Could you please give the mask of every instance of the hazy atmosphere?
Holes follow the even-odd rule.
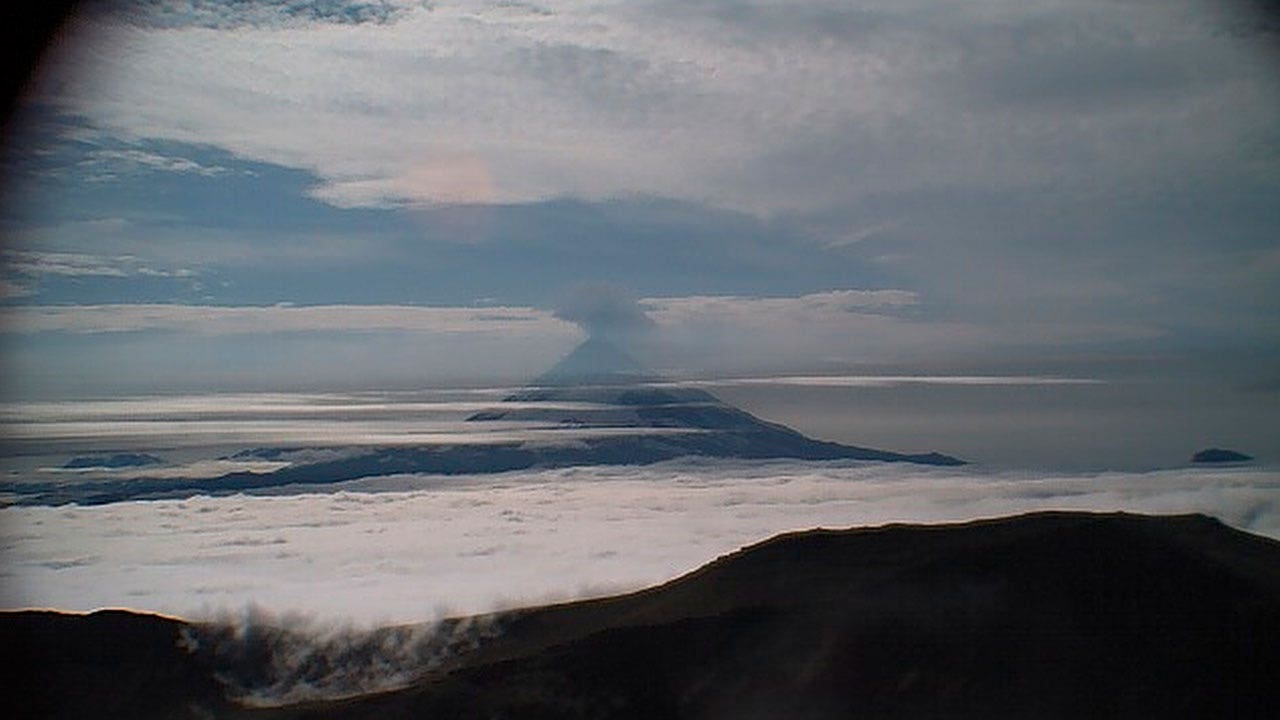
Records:
[[[84,0],[16,9],[0,31],[7,102],[0,109],[0,644],[8,715],[34,718],[608,718],[623,720],[778,718],[1272,717],[1280,701],[1280,7],[1275,0]],[[42,19],[71,8],[35,57]]]
[[[807,392],[803,383],[724,387],[733,402],[826,439],[943,450],[972,460],[1026,466],[1161,467],[1210,444],[1235,444],[1274,458],[1280,450],[1280,247],[1280,88],[1274,19],[1250,2],[811,2],[798,3],[202,2],[88,2],[52,48],[12,126],[3,183],[4,394],[26,400],[227,391],[374,390],[519,384],[550,366],[584,337],[574,298],[604,294],[644,314],[633,351],[668,377],[697,380],[841,375],[1053,377],[1090,381],[1073,385],[920,383]]]
[[[252,605],[373,620],[410,620],[642,587],[782,530],[888,522],[956,520],[1049,508],[1210,513],[1235,527],[1280,538],[1280,29],[1268,3],[1245,0],[906,0],[497,2],[127,0],[84,3],[49,47],[7,127],[0,198],[0,605],[86,609],[116,605],[204,616]],[[643,379],[642,397],[558,385],[568,371]],[[1249,455],[1253,464],[1191,468],[1192,453],[1215,446]],[[733,442],[767,437],[769,450]]]

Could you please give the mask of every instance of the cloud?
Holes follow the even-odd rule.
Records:
[[[441,3],[146,3],[86,24],[82,43],[36,93],[42,104],[76,117],[129,150],[188,159],[201,167],[144,157],[115,160],[185,180],[243,161],[294,169],[286,193],[344,208],[411,208],[415,219],[460,203],[483,219],[462,230],[435,225],[431,240],[462,235],[492,253],[433,283],[455,294],[432,302],[467,302],[454,287],[487,283],[477,294],[526,293],[505,302],[546,303],[532,288],[560,287],[566,274],[625,282],[641,295],[719,292],[746,296],[872,284],[918,292],[922,316],[983,326],[982,337],[1071,345],[1095,338],[1104,343],[1180,335],[1188,346],[1212,331],[1273,353],[1277,332],[1270,303],[1280,275],[1262,260],[1275,248],[1275,137],[1280,101],[1271,36],[1238,31],[1257,24],[1240,5],[1181,0],[1159,3],[978,2],[943,8],[932,2],[811,0],[789,3],[644,2]],[[690,207],[732,210],[760,222],[751,232],[725,218],[685,247],[638,223],[586,228],[580,219],[617,201],[668,197]],[[288,245],[293,261],[305,264],[324,230],[360,213],[291,208],[321,220],[294,232],[231,233],[210,240],[219,221],[202,214],[186,228],[196,247],[229,258],[252,258]],[[391,247],[391,231],[332,232],[337,252],[362,259],[386,250],[388,264],[422,262],[421,246]],[[218,302],[334,301],[327,278],[279,285],[256,278],[255,294]],[[416,302],[349,291],[363,302]],[[651,203],[638,214],[651,219],[668,211]],[[512,223],[502,217],[512,207],[532,208]],[[1271,268],[1241,283],[1243,267]],[[177,152],[176,142],[218,152]]]
[[[352,482],[329,493],[201,498],[88,507],[13,507],[0,509],[0,546],[8,576],[0,591],[0,607],[40,606],[79,610],[121,605],[209,619],[254,604],[278,614],[291,612],[361,623],[430,621],[441,616],[609,593],[662,582],[741,546],[784,531],[809,528],[961,520],[1042,509],[1211,514],[1236,527],[1280,539],[1280,478],[1273,469],[1184,469],[1142,473],[1085,474],[937,469],[878,464],[773,462],[737,463],[684,461],[645,467],[585,467],[470,478],[410,476]],[[56,564],[92,555],[96,562]]]
[[[901,312],[919,304],[920,296],[913,291],[889,289],[885,290],[835,290],[792,297],[697,296],[671,298],[646,298],[642,304],[663,321],[674,322],[694,318],[759,317],[763,315],[778,315],[805,316],[809,319],[837,317],[843,314],[854,313],[875,314]]]
[[[21,282],[5,279],[0,279],[0,299],[16,298],[29,296],[36,293],[36,288],[29,283]]]
[[[905,385],[945,385],[975,387],[990,386],[1090,385],[1104,382],[1089,378],[1073,378],[1042,376],[1003,376],[999,375],[961,376],[914,375],[908,376],[879,375],[823,375],[819,376],[789,376],[732,378],[686,381],[671,383],[677,386],[705,386],[709,387],[726,386],[791,386],[845,388],[881,388]]]
[[[241,613],[228,613],[201,627],[185,630],[184,639],[193,653],[199,651],[236,700],[250,707],[268,707],[396,689],[435,672],[457,655],[475,649],[480,642],[501,632],[501,618],[492,616],[374,629],[321,621],[299,614],[278,614],[252,606]]]
[[[33,96],[41,107],[89,126],[103,172],[123,182],[99,183],[98,212],[131,198],[138,212],[179,216],[112,240],[49,232],[31,250],[169,258],[154,269],[227,267],[233,270],[180,298],[200,303],[467,303],[467,291],[517,305],[543,305],[568,276],[624,282],[641,297],[684,296],[643,306],[675,347],[697,347],[671,363],[696,368],[748,358],[759,372],[809,373],[820,362],[890,362],[925,357],[967,366],[1037,353],[1052,360],[1083,346],[1175,364],[1192,354],[1258,358],[1252,375],[1275,364],[1276,227],[1276,127],[1280,127],[1280,80],[1274,72],[1274,36],[1238,31],[1258,24],[1240,5],[1194,0],[1141,3],[982,0],[953,7],[922,1],[687,2],[387,3],[337,2],[147,2],[88,19],[62,67],[45,74]],[[157,282],[128,298],[112,283],[65,283],[44,302],[171,302],[173,288]],[[899,288],[917,302],[807,309],[794,296],[846,287]],[[628,201],[640,220],[671,216],[671,205],[706,211],[697,221],[668,228],[607,214]],[[276,183],[252,186],[235,170],[251,164]],[[461,203],[474,220],[450,227],[442,215]],[[231,186],[240,194],[233,214],[214,208]],[[76,194],[30,207],[81,208]],[[740,300],[691,299],[714,292]]]
[[[136,149],[98,149],[87,153],[86,158],[79,163],[81,170],[93,173],[92,177],[104,179],[117,179],[118,173],[142,170],[188,173],[205,177],[217,177],[237,172],[232,169],[221,165],[208,165],[183,157],[163,154]]]
[[[609,284],[582,284],[571,289],[567,297],[553,313],[556,318],[576,324],[590,335],[624,335],[648,329],[654,324],[639,303],[622,289]]]
[[[44,306],[15,306],[4,309],[6,332],[25,333],[50,332],[92,333],[136,332],[157,330],[205,335],[264,334],[287,332],[364,332],[387,331],[432,333],[559,334],[565,327],[547,312],[525,307],[488,307],[482,308],[360,305],[234,307],[155,304]]]
[[[1144,179],[1205,174],[1204,158],[1249,158],[1240,141],[1273,124],[1275,81],[1239,38],[1221,32],[1225,15],[1190,0],[1137,11],[1132,5],[1042,3],[1031,7],[989,2],[942,10],[930,3],[811,1],[800,6],[736,5],[732,13],[713,3],[544,3],[545,12],[525,12],[501,3],[449,2],[426,8],[410,3],[175,3],[130,16],[180,19],[162,28],[109,25],[84,53],[97,70],[56,92],[56,99],[103,126],[132,136],[209,143],[246,157],[312,170],[323,180],[316,196],[350,205],[457,202],[457,189],[419,182],[466,156],[491,178],[490,202],[522,202],[566,195],[591,199],[635,195],[669,196],[764,213],[847,204],[850,197],[979,189],[997,191],[1048,184],[1077,196],[1119,191]],[[269,20],[281,17],[343,24],[340,33]],[[1036,67],[1053,69],[1053,83],[1034,81]],[[1011,114],[1010,103],[1035,111]]]
[[[33,277],[52,275],[72,277],[113,277],[118,278],[137,277],[191,278],[199,274],[195,271],[185,268],[158,268],[137,257],[129,255],[107,256],[73,253],[8,250],[3,253],[4,268],[12,273]]]
[[[901,367],[927,367],[940,357],[954,363],[984,363],[992,368],[1011,352],[1034,348],[1045,354],[1054,348],[1099,346],[1111,343],[1158,338],[1164,333],[1159,327],[1142,323],[1094,319],[988,322],[932,317],[916,292],[893,290],[837,290],[791,297],[698,296],[642,299],[641,304],[658,329],[648,346],[654,363],[695,374],[793,371],[797,368],[843,370],[850,364],[893,363]]]
[[[262,26],[304,26],[314,24],[352,25],[366,23],[387,23],[395,20],[411,7],[428,5],[423,1],[387,0],[242,0],[229,3],[216,0],[125,0],[107,4],[107,10],[129,22],[146,27],[165,28],[198,27],[220,29]]]
[[[327,380],[342,388],[418,386],[441,371],[453,383],[508,382],[542,373],[582,337],[575,324],[590,334],[627,338],[628,349],[643,365],[678,380],[757,376],[794,378],[848,375],[853,367],[875,365],[885,375],[1090,375],[1100,371],[1088,363],[1062,365],[1051,360],[1065,349],[1088,354],[1110,344],[1157,339],[1161,329],[1134,323],[1093,321],[989,324],[933,319],[922,313],[915,293],[899,290],[841,290],[791,297],[697,296],[632,299],[611,286],[581,286],[556,312],[524,306],[317,305],[228,306],[163,304],[12,305],[0,311],[0,331],[23,344],[22,364],[14,366],[11,377],[33,391],[51,381],[67,388],[74,377],[87,384],[76,392],[100,394],[110,388],[185,390],[225,389],[315,389]],[[91,372],[75,362],[88,353],[100,359]],[[75,342],[80,351],[68,356],[66,342]]]

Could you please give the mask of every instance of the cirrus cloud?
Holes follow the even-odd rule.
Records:
[[[1247,40],[1221,32],[1236,17],[1194,0],[1162,4],[1159,10],[1132,4],[1039,2],[1033,10],[994,1],[944,9],[932,3],[810,1],[799,6],[656,2],[638,4],[549,2],[534,10],[495,2],[387,3],[161,3],[134,10],[131,23],[100,17],[77,58],[84,71],[49,93],[56,102],[124,135],[213,144],[245,157],[311,170],[320,178],[314,195],[339,206],[473,202],[523,202],[567,195],[591,199],[631,195],[669,196],[763,213],[821,209],[878,196],[1017,190],[1048,185],[1080,199],[1143,187],[1143,181],[1216,172],[1207,158],[1249,158],[1275,117],[1276,83]],[[466,186],[441,181],[462,163]],[[266,22],[267,16],[306,22]]]

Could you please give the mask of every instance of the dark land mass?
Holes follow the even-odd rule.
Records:
[[[150,454],[121,452],[108,455],[79,456],[70,459],[62,467],[69,469],[80,469],[103,468],[114,469],[132,467],[140,467],[164,464],[162,459]]]
[[[1254,458],[1248,455],[1231,450],[1216,448],[1210,448],[1195,453],[1192,457],[1192,463],[1235,463],[1252,461]]]
[[[509,402],[574,403],[593,407],[570,410],[516,408],[477,413],[468,419],[478,425],[499,420],[527,422],[552,427],[602,431],[557,441],[553,436],[538,441],[410,446],[336,448],[339,458],[300,462],[269,473],[237,472],[210,479],[135,478],[74,483],[1,483],[0,490],[14,495],[16,504],[100,504],[131,500],[188,497],[199,494],[227,494],[256,489],[303,484],[328,484],[368,477],[415,473],[458,475],[586,465],[648,464],[689,456],[740,459],[854,460],[949,465],[965,464],[960,459],[937,453],[907,454],[812,439],[788,427],[766,422],[699,389],[674,386],[644,372],[634,360],[607,341],[590,338],[528,389],[505,398]],[[248,449],[232,457],[289,460],[304,449],[268,447]]]
[[[1280,705],[1280,545],[1199,515],[1156,517],[1123,514],[1041,513],[961,524],[810,531],[783,535],[735,552],[667,584],[635,593],[445,623],[452,645],[429,642],[400,662],[419,663],[416,676],[397,689],[270,708],[240,708],[233,695],[266,687],[325,686],[324,675],[356,663],[372,664],[402,629],[389,628],[296,663],[285,685],[271,653],[299,654],[276,633],[240,631],[118,611],[81,615],[21,611],[0,617],[0,640],[12,659],[4,676],[12,717],[408,718],[884,718],[1275,717]],[[464,625],[494,629],[460,645],[456,630]]]

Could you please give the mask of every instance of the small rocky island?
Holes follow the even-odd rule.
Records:
[[[1191,462],[1198,464],[1235,463],[1239,463],[1253,461],[1253,457],[1233,450],[1217,448],[1209,448],[1195,453],[1192,457]]]
[[[98,455],[73,457],[63,465],[63,469],[115,469],[135,467],[143,467],[164,464],[163,460],[153,455],[142,453],[121,452],[108,455]]]

